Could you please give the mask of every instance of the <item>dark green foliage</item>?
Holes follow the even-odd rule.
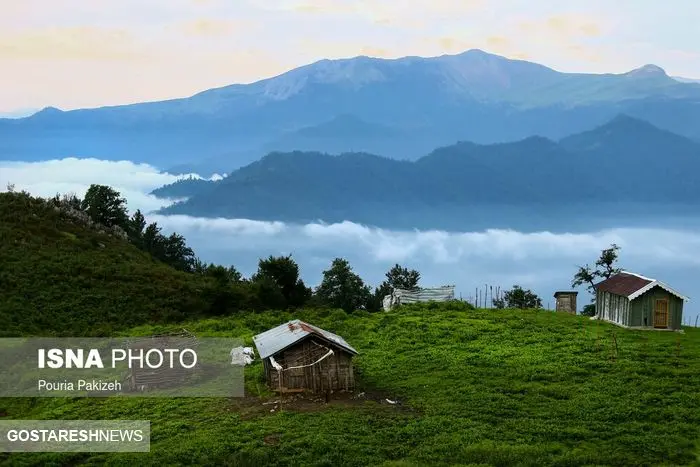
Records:
[[[102,231],[100,224],[91,224],[63,210],[70,198],[57,196],[47,201],[24,193],[0,193],[0,229],[2,244],[9,246],[0,250],[0,286],[3,293],[0,297],[0,335],[34,334],[39,335],[106,335],[113,331],[145,322],[173,322],[194,317],[226,315],[244,310],[284,309],[303,306],[312,294],[300,279],[298,266],[290,257],[270,258],[260,261],[260,268],[252,281],[245,281],[236,267],[205,264],[198,260],[181,235],[174,233],[166,237],[155,222],[147,226],[139,210],[125,222],[126,238]],[[93,203],[93,213],[101,219],[97,203]]]
[[[147,224],[145,218],[140,210],[136,210],[129,220],[127,224],[127,228],[126,230],[130,240],[133,244],[142,249],[145,249],[144,238],[144,230]]]
[[[333,260],[330,268],[323,272],[323,277],[321,285],[317,289],[315,294],[321,302],[328,306],[341,309],[348,312],[366,308],[371,296],[370,289],[356,273],[354,273],[347,260],[341,258],[337,258]]]
[[[198,194],[206,193],[209,190],[214,186],[214,182],[209,180],[204,180],[190,176],[189,178],[178,180],[170,184],[165,185],[152,191],[151,194],[159,198],[176,198],[189,197]]]
[[[58,193],[50,200],[55,206],[66,205],[76,210],[82,210],[83,203],[81,199],[79,198],[73,193],[66,194],[62,195]],[[14,191],[12,189],[8,189],[9,193]]]
[[[540,298],[530,290],[526,290],[518,285],[514,285],[512,289],[504,292],[503,297],[506,307],[510,308],[525,309],[537,309],[542,308],[542,302]]]
[[[265,259],[260,259],[257,272],[250,278],[253,283],[261,283],[259,289],[265,293],[260,297],[265,308],[275,309],[301,306],[310,298],[312,293],[300,278],[299,266],[290,256],[272,257]],[[278,292],[270,289],[277,287]],[[278,302],[281,295],[283,302]]]
[[[386,273],[386,283],[393,289],[404,289],[408,290],[417,288],[420,278],[420,273],[416,270],[410,270],[397,264]]]
[[[117,226],[126,229],[128,220],[126,201],[119,192],[108,186],[92,184],[88,189],[81,203],[81,210],[85,211],[93,221],[108,227]]]
[[[219,284],[228,285],[243,282],[243,275],[233,266],[225,267],[220,265],[210,264],[205,264],[198,260],[195,260],[193,267],[193,272],[215,279]]]
[[[600,257],[596,262],[596,266],[599,268],[599,277],[608,278],[620,272],[621,268],[615,266],[615,264],[618,259],[620,247],[613,243],[609,248],[602,250]]]
[[[165,264],[158,262],[123,239],[103,233],[62,212],[51,202],[32,197],[25,193],[0,193],[0,281],[0,335],[108,335],[116,330],[146,322],[169,322],[206,315],[210,312],[210,304],[202,293],[210,284],[206,278],[178,271]]]
[[[595,316],[596,312],[596,307],[594,303],[592,303],[584,306],[580,315],[592,317],[590,316]]]
[[[585,284],[587,289],[593,296],[592,300],[595,301],[595,283],[597,279],[604,280],[620,272],[621,268],[615,266],[619,256],[618,252],[620,249],[619,245],[613,244],[608,248],[602,250],[600,255],[595,264],[596,268],[592,269],[588,264],[584,266],[579,266],[577,271],[572,280],[572,287],[575,288]]]
[[[146,222],[141,212],[137,210],[127,224],[127,232],[132,243],[150,254],[155,258],[181,271],[190,272],[194,271],[196,259],[195,253],[191,248],[187,246],[186,241],[182,235],[174,233],[166,237],[161,232],[161,228],[154,222],[146,226]]]

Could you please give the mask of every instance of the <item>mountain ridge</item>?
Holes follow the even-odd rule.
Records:
[[[49,107],[25,119],[0,120],[0,158],[7,160],[33,161],[74,156],[115,160],[128,159],[163,169],[175,166],[194,168],[203,172],[229,171],[247,164],[271,150],[312,150],[337,153],[353,151],[375,152],[394,158],[413,159],[431,148],[462,140],[488,144],[525,138],[537,134],[556,140],[606,122],[616,114],[626,113],[689,138],[700,139],[700,129],[691,122],[700,120],[700,85],[679,82],[655,66],[646,66],[625,74],[597,74],[563,73],[533,62],[511,59],[475,49],[460,54],[390,59],[363,57],[318,61],[251,84],[236,84],[199,92],[189,97],[137,104],[65,111]],[[310,128],[320,128],[335,120],[337,130],[329,137],[308,132]],[[398,137],[381,137],[380,127],[398,130]],[[356,124],[357,119],[378,126],[372,131]]]
[[[201,217],[229,217],[302,223],[315,221],[334,222],[350,221],[389,228],[469,228],[455,220],[454,212],[500,205],[516,209],[558,213],[567,211],[567,206],[579,205],[592,209],[602,205],[638,205],[662,203],[679,207],[700,205],[700,194],[692,175],[700,170],[700,144],[632,117],[619,114],[605,125],[556,141],[538,135],[514,142],[483,145],[465,141],[437,148],[415,161],[402,161],[366,153],[348,153],[334,156],[317,152],[274,152],[253,163],[234,171],[220,182],[199,184],[197,193],[180,191],[178,195],[191,198],[160,210],[161,214],[183,214]],[[653,190],[640,189],[640,180],[655,180],[661,174],[673,184],[665,183]],[[610,177],[621,178],[617,183],[609,183]],[[159,196],[167,195],[168,190],[160,189]]]

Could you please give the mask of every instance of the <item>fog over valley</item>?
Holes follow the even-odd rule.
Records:
[[[372,286],[378,285],[389,268],[396,263],[420,270],[422,286],[456,285],[456,293],[463,298],[472,300],[476,288],[484,289],[485,285],[509,288],[516,284],[530,288],[542,298],[544,306],[554,307],[553,292],[568,289],[577,265],[594,264],[601,250],[614,243],[621,247],[620,267],[664,281],[692,299],[686,305],[684,319],[694,322],[699,311],[693,299],[700,291],[700,234],[688,229],[699,219],[687,219],[670,224],[650,217],[638,217],[634,226],[609,226],[603,229],[592,228],[588,231],[567,232],[556,217],[538,231],[522,231],[484,226],[468,231],[457,232],[380,229],[351,222],[294,224],[276,221],[260,221],[243,219],[201,218],[183,215],[159,215],[151,213],[170,203],[148,194],[154,189],[183,177],[162,172],[146,164],[71,158],[41,162],[0,162],[0,186],[4,192],[9,184],[14,184],[14,189],[45,197],[72,192],[81,197],[91,183],[111,185],[127,199],[130,213],[141,208],[149,222],[156,221],[166,234],[175,231],[183,235],[202,261],[234,266],[247,276],[254,272],[260,257],[292,254],[300,266],[304,281],[313,287],[320,283],[322,273],[336,256],[346,258],[363,279]],[[588,302],[589,296],[580,288],[579,309]]]

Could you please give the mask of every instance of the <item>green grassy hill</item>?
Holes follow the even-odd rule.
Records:
[[[355,362],[364,398],[345,397],[330,403],[290,400],[285,404],[264,404],[278,399],[264,389],[260,361],[247,368],[247,396],[242,399],[74,399],[6,400],[4,409],[10,418],[87,419],[150,419],[152,426],[151,454],[15,454],[5,457],[10,465],[52,465],[84,463],[90,465],[310,465],[314,466],[367,465],[403,466],[410,465],[687,465],[697,462],[697,442],[700,438],[700,331],[687,328],[685,333],[631,332],[582,317],[534,311],[469,311],[450,306],[433,307],[427,304],[379,314],[331,312],[241,314],[234,317],[189,323],[185,326],[200,336],[244,336],[248,341],[256,333],[296,316],[344,336],[360,353]],[[145,326],[129,333],[148,334],[164,331],[167,327]],[[401,401],[396,405],[387,404],[385,398]]]
[[[21,193],[2,193],[0,203],[0,336],[33,335],[150,335],[184,327],[201,337],[243,337],[250,346],[253,335],[296,317],[341,335],[361,353],[354,359],[359,387],[354,395],[340,394],[331,402],[292,398],[281,401],[264,386],[261,361],[246,368],[246,396],[242,398],[116,399],[0,398],[0,416],[9,419],[130,419],[151,421],[151,452],[147,454],[0,454],[0,465],[206,465],[339,466],[478,465],[699,465],[700,417],[700,329],[687,329],[682,333],[628,331],[582,317],[539,311],[471,310],[459,303],[405,307],[388,313],[321,311],[239,313],[223,318],[202,318],[210,304],[204,277],[180,272],[156,261],[118,236],[86,225],[54,209],[51,204]]]
[[[89,227],[82,221],[57,210],[47,201],[21,193],[0,193],[0,329],[0,336],[34,335],[105,336],[117,330],[148,322],[169,322],[198,315],[207,305],[200,297],[205,283],[201,277],[176,271],[171,267],[153,260],[151,256],[118,237],[97,227]]]

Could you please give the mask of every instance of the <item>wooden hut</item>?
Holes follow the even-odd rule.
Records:
[[[679,330],[682,324],[683,305],[688,299],[667,285],[657,280],[629,272],[623,271],[595,285],[596,295],[596,317],[624,327],[642,329]]]
[[[554,295],[556,302],[556,312],[564,312],[574,314],[576,314],[577,310],[577,296],[578,292],[574,291],[557,291]]]
[[[131,368],[127,377],[127,387],[132,391],[144,391],[154,389],[173,387],[182,384],[195,372],[185,370],[179,367],[171,368],[167,365],[162,365],[157,368],[143,367],[136,365]],[[129,344],[130,352],[136,352],[140,351],[144,353],[151,349],[156,349],[162,351],[166,349],[174,349],[183,350],[189,348],[195,350],[198,346],[198,341],[195,336],[188,331],[183,329],[181,332],[157,335],[135,339]]]
[[[299,320],[293,320],[255,336],[254,342],[263,363],[267,383],[272,389],[281,393],[295,392],[330,393],[336,391],[354,389],[354,378],[352,357],[358,353],[341,337]]]

